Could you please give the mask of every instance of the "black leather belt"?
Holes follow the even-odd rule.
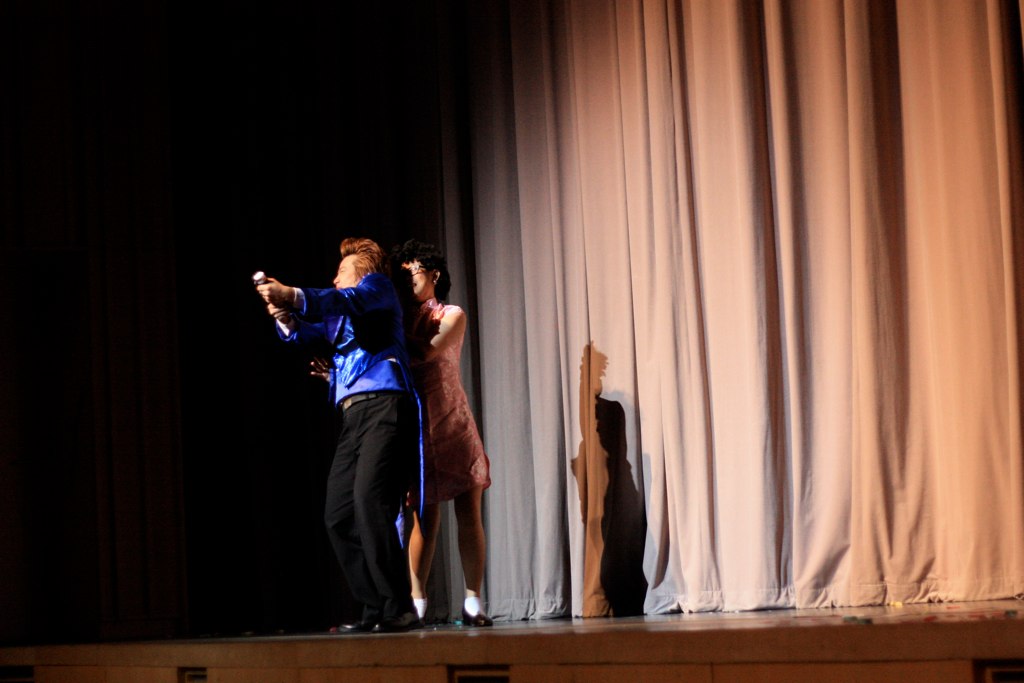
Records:
[[[348,396],[339,403],[342,412],[347,410],[357,403],[363,401],[379,397],[394,395],[396,392],[365,392]]]

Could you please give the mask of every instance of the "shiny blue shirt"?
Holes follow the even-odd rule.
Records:
[[[384,274],[372,273],[363,277],[356,287],[337,289],[302,289],[299,298],[298,329],[288,333],[278,327],[279,335],[287,342],[304,343],[317,339],[325,340],[334,346],[333,365],[329,379],[332,404],[336,405],[349,396],[369,392],[411,392],[408,368],[408,358],[404,344],[401,307],[391,281]]]

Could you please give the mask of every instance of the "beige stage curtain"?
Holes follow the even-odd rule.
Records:
[[[483,434],[494,468],[486,518],[490,547],[486,594],[492,614],[510,618],[999,598],[1024,593],[1024,480],[1021,437],[1024,196],[1021,156],[1021,3],[975,0],[703,0],[514,0],[501,10],[472,8],[472,155]]]

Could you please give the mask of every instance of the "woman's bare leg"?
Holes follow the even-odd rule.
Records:
[[[413,512],[413,527],[409,542],[409,556],[412,597],[416,599],[424,599],[427,581],[430,571],[438,534],[440,520],[438,504],[424,504],[422,520],[417,513]]]
[[[486,543],[482,521],[482,509],[481,504],[483,487],[479,486],[456,497],[454,501],[455,512],[458,524],[458,542],[463,572],[465,577],[467,597],[479,597],[482,584],[485,563]]]

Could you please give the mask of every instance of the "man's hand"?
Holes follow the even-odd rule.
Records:
[[[266,282],[257,286],[256,288],[261,297],[269,304],[281,308],[290,307],[294,306],[295,294],[295,288],[284,285],[273,278],[267,278]]]
[[[298,327],[297,322],[288,309],[275,306],[274,304],[268,304],[267,307],[268,312],[278,323],[281,327],[291,332],[295,332]]]
[[[290,323],[292,318],[291,313],[289,309],[276,306],[273,304],[268,304],[267,309],[269,314],[281,323],[286,325]]]

